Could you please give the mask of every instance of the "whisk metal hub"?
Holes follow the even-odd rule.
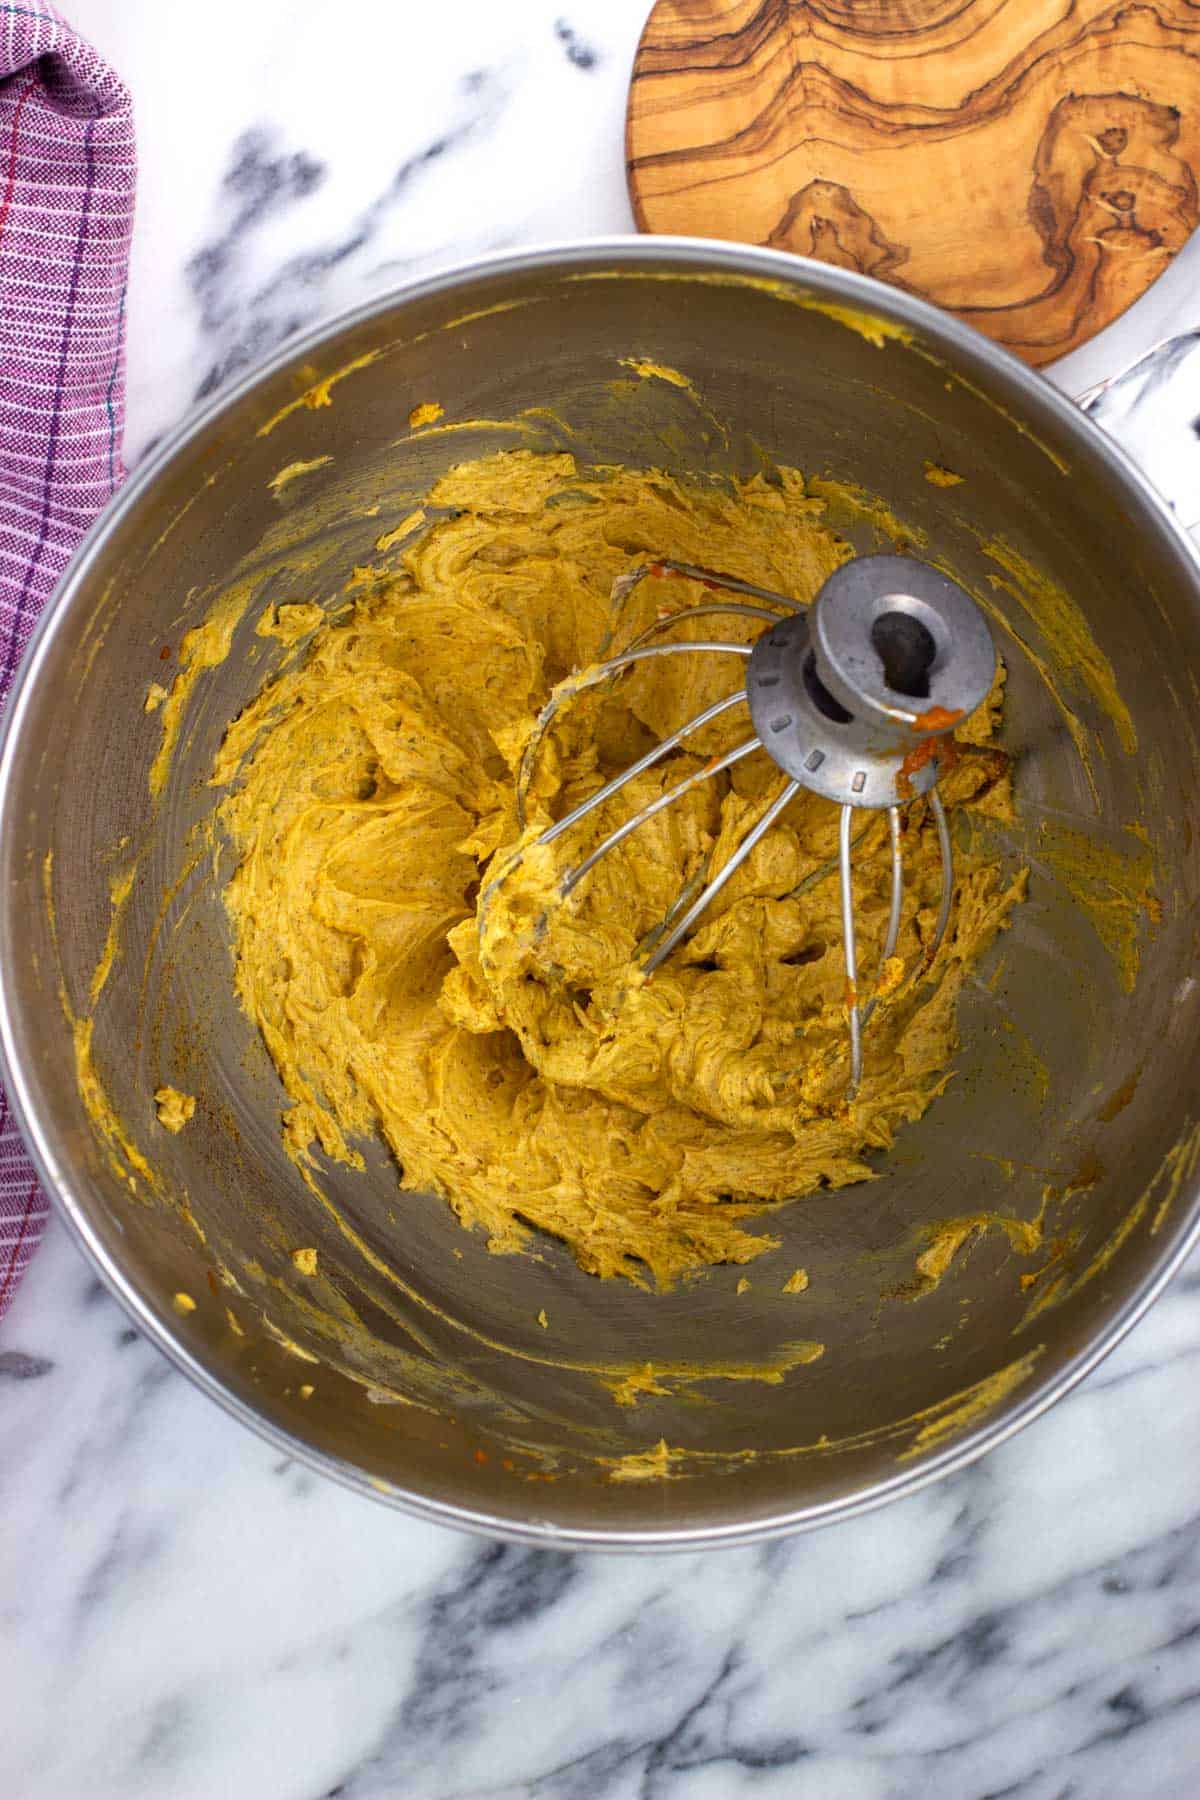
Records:
[[[941,739],[985,699],[995,675],[995,652],[987,626],[974,602],[949,578],[915,560],[891,555],[860,558],[840,568],[825,584],[810,613],[787,616],[764,633],[753,647],[746,680],[751,719],[763,747],[783,771],[806,787],[839,804],[873,809],[899,804],[934,788],[940,773],[940,752],[921,749],[928,739]]]

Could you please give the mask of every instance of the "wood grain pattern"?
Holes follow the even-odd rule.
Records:
[[[1200,221],[1200,0],[702,0],[658,0],[642,37],[630,92],[627,126],[628,181],[638,225],[645,230],[706,235],[761,243],[860,270],[939,303],[1032,362],[1042,365],[1085,342],[1142,294]]]

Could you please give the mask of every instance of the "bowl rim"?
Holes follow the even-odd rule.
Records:
[[[310,360],[350,331],[406,305],[508,275],[555,273],[609,260],[623,271],[662,261],[687,270],[778,282],[912,329],[955,365],[982,366],[1015,387],[1030,412],[1047,414],[1141,504],[1191,579],[1200,611],[1200,552],[1174,511],[1125,450],[1051,382],[982,334],[932,304],[858,273],[775,250],[700,237],[615,234],[541,243],[456,262],[328,317],[286,341],[209,399],[188,408],[117,490],[77,546],[39,616],[11,684],[0,728],[0,835],[12,831],[13,768],[32,694],[49,651],[116,523],[128,516],[178,454],[267,380],[299,361]],[[964,1468],[1039,1418],[1097,1367],[1153,1304],[1200,1238],[1200,1173],[1181,1192],[1159,1255],[1093,1339],[1040,1380],[1035,1368],[1017,1390],[947,1448],[850,1496],[717,1525],[621,1527],[566,1524],[534,1514],[520,1519],[383,1482],[346,1460],[317,1449],[241,1400],[181,1337],[170,1317],[154,1308],[104,1246],[89,1217],[86,1183],[72,1184],[38,1118],[37,1105],[16,1049],[8,950],[8,908],[0,905],[0,1072],[13,1114],[41,1185],[90,1265],[142,1333],[194,1384],[267,1443],[348,1489],[423,1520],[515,1543],[568,1550],[683,1551],[757,1543],[863,1515]]]

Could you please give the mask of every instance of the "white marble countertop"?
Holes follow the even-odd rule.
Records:
[[[1062,1405],[978,1466],[881,1513],[781,1545],[678,1559],[571,1556],[473,1541],[371,1505],[285,1461],[201,1396],[131,1329],[55,1222],[0,1333],[0,1800],[369,1800],[518,1800],[1000,1800],[1191,1799],[1200,1763],[1200,1261],[1194,1261],[1128,1341]],[[645,0],[458,0],[443,13],[405,0],[256,0],[72,0],[73,17],[127,76],[138,103],[142,167],[129,342],[131,461],[199,396],[273,346],[283,334],[407,276],[487,248],[629,227],[620,138],[624,90]],[[1200,517],[1200,356],[1183,352],[1110,392],[1101,409],[1191,523]],[[1200,325],[1199,252],[1186,251],[1131,328],[1117,327],[1061,375],[1070,392],[1119,366],[1135,340]]]

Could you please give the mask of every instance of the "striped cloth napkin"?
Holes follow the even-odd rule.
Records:
[[[120,448],[124,401],[124,303],[135,190],[135,145],[130,98],[115,74],[46,1],[0,2],[0,707],[41,608],[78,540],[124,476]],[[39,1239],[48,1211],[7,1104],[0,1092],[0,1317]]]

